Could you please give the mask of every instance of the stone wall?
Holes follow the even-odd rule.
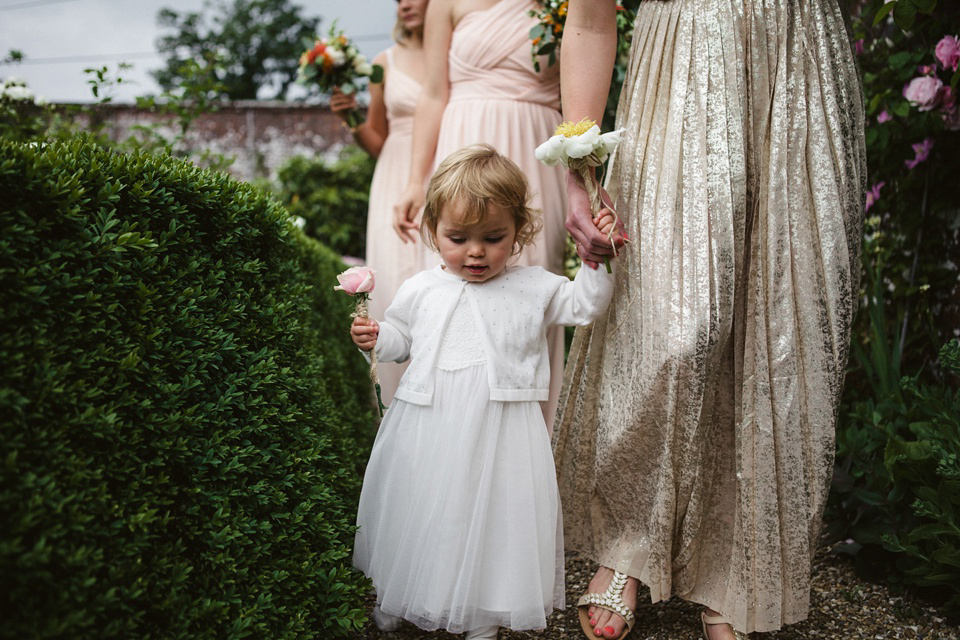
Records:
[[[339,119],[326,106],[264,101],[239,101],[221,105],[215,111],[201,115],[191,123],[184,139],[177,148],[182,151],[188,151],[195,157],[204,152],[235,158],[227,170],[238,179],[272,178],[280,166],[290,157],[300,155],[335,156],[352,138]],[[95,120],[104,125],[103,132],[114,141],[124,141],[137,134],[137,128],[144,127],[154,130],[165,139],[172,140],[180,133],[175,117],[132,105],[106,104],[86,109],[86,115],[77,116],[81,120]]]

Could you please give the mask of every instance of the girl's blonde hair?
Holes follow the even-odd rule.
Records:
[[[516,227],[514,254],[518,253],[526,246],[531,244],[541,227],[539,212],[527,206],[529,198],[528,183],[523,173],[516,164],[489,145],[483,144],[466,147],[451,154],[443,160],[429,182],[420,228],[421,237],[427,246],[437,251],[436,233],[440,216],[446,207],[456,206],[464,224],[477,224],[484,219],[489,204],[494,203],[512,213]]]

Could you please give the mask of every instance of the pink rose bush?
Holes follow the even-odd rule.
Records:
[[[923,112],[939,109],[945,128],[949,130],[960,130],[960,116],[955,93],[950,85],[937,75],[939,66],[945,73],[956,72],[960,63],[960,41],[955,35],[946,35],[941,38],[933,50],[937,63],[918,66],[918,71],[921,75],[912,79],[903,89],[903,96],[911,105]]]
[[[334,287],[334,290],[342,291],[352,295],[369,293],[374,290],[375,280],[375,271],[366,267],[353,267],[337,275],[339,285]]]

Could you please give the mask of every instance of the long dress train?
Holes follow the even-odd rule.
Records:
[[[606,316],[575,335],[554,442],[568,544],[600,562],[642,579],[655,602],[675,594],[718,610],[743,632],[773,630],[808,616],[811,565],[832,470],[835,421],[848,350],[849,330],[857,302],[865,169],[862,95],[850,40],[836,0],[660,0],[640,3],[628,72],[620,102],[619,125],[628,131],[611,167],[609,188],[632,241],[622,255],[613,302]]]

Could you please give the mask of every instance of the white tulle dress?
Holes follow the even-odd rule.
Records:
[[[432,405],[417,405],[396,398],[382,421],[367,468],[359,508],[354,564],[372,579],[382,612],[405,618],[425,630],[445,629],[455,634],[493,624],[518,630],[543,628],[552,609],[564,607],[562,524],[552,451],[538,401],[491,402],[486,361],[477,326],[462,293],[440,343]]]

